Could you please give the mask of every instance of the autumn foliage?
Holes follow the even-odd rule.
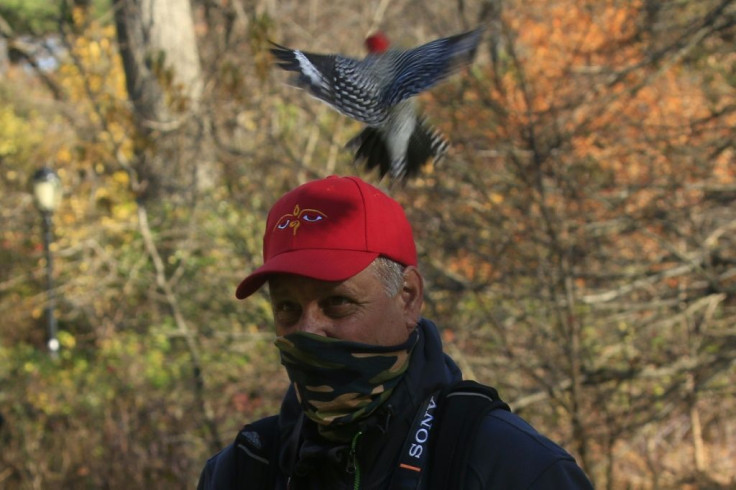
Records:
[[[445,345],[468,377],[496,386],[514,410],[573,453],[599,488],[729,488],[736,484],[736,370],[736,51],[736,2],[564,1],[504,2],[480,1],[455,3],[349,2],[345,6],[314,2],[191,2],[204,86],[196,101],[164,55],[146,58],[166,118],[142,117],[140,101],[133,102],[120,39],[108,5],[80,7],[69,1],[52,26],[23,23],[22,8],[0,9],[0,33],[11,58],[0,62],[0,387],[0,488],[193,488],[205,459],[233,438],[240,425],[276,410],[286,383],[272,341],[270,312],[265,294],[238,303],[233,290],[244,274],[260,263],[261,229],[270,203],[290,186],[330,173],[360,173],[343,147],[359,126],[283,83],[283,74],[269,68],[268,39],[314,50],[361,56],[363,35],[381,26],[398,44],[413,45],[483,23],[487,30],[474,66],[419,99],[423,109],[453,143],[447,159],[405,186],[380,183],[405,206],[415,228],[422,270],[428,282],[425,315],[442,326]],[[65,187],[64,201],[54,217],[55,279],[61,355],[55,361],[45,352],[45,272],[40,221],[29,191],[29,176],[44,163],[57,170]],[[21,42],[29,37],[57,47],[43,53]],[[43,57],[54,58],[51,69],[32,63]]]

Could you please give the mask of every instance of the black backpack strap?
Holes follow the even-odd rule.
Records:
[[[497,409],[510,410],[509,406],[502,401],[494,388],[471,381],[462,381],[450,387],[443,395],[437,410],[437,429],[433,435],[430,465],[431,469],[430,489],[444,490],[464,488],[468,459],[483,418],[489,411]]]
[[[234,467],[232,489],[265,489],[272,490],[275,485],[278,467],[278,457],[280,441],[278,422],[278,415],[274,415],[244,426],[238,433],[233,444],[233,463]]]
[[[426,399],[416,414],[414,420],[406,437],[399,457],[398,464],[394,471],[389,487],[390,490],[417,490],[421,485],[428,468],[428,462],[430,458],[430,449],[429,442],[431,438],[434,419],[440,392],[439,390]]]

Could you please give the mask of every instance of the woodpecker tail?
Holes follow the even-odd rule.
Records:
[[[366,127],[346,144],[346,148],[355,151],[355,161],[358,165],[362,164],[369,172],[377,168],[381,179],[387,174],[393,178],[404,182],[418,175],[422,166],[430,160],[434,163],[439,162],[448,150],[449,144],[445,137],[427,123],[425,119],[419,118],[408,143],[406,153],[392,159],[387,144],[385,135],[378,128]]]

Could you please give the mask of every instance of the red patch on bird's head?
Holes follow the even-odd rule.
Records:
[[[388,49],[390,45],[390,41],[384,33],[379,31],[366,38],[364,43],[366,48],[369,53],[374,54],[379,54],[383,53]]]

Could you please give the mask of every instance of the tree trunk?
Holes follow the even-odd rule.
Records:
[[[114,0],[116,24],[121,55],[125,69],[128,92],[137,115],[154,123],[168,122],[177,115],[174,107],[167,107],[165,100],[166,91],[178,89],[180,94],[168,94],[186,98],[191,108],[196,109],[199,103],[202,91],[201,69],[189,0]]]
[[[141,140],[137,146],[138,164],[136,169],[141,183],[141,194],[148,198],[163,195],[172,196],[195,195],[197,191],[211,187],[215,181],[214,162],[214,150],[206,121],[201,110],[203,81],[191,8],[189,0],[114,0],[115,19],[120,52],[125,72],[128,94],[133,107]]]

